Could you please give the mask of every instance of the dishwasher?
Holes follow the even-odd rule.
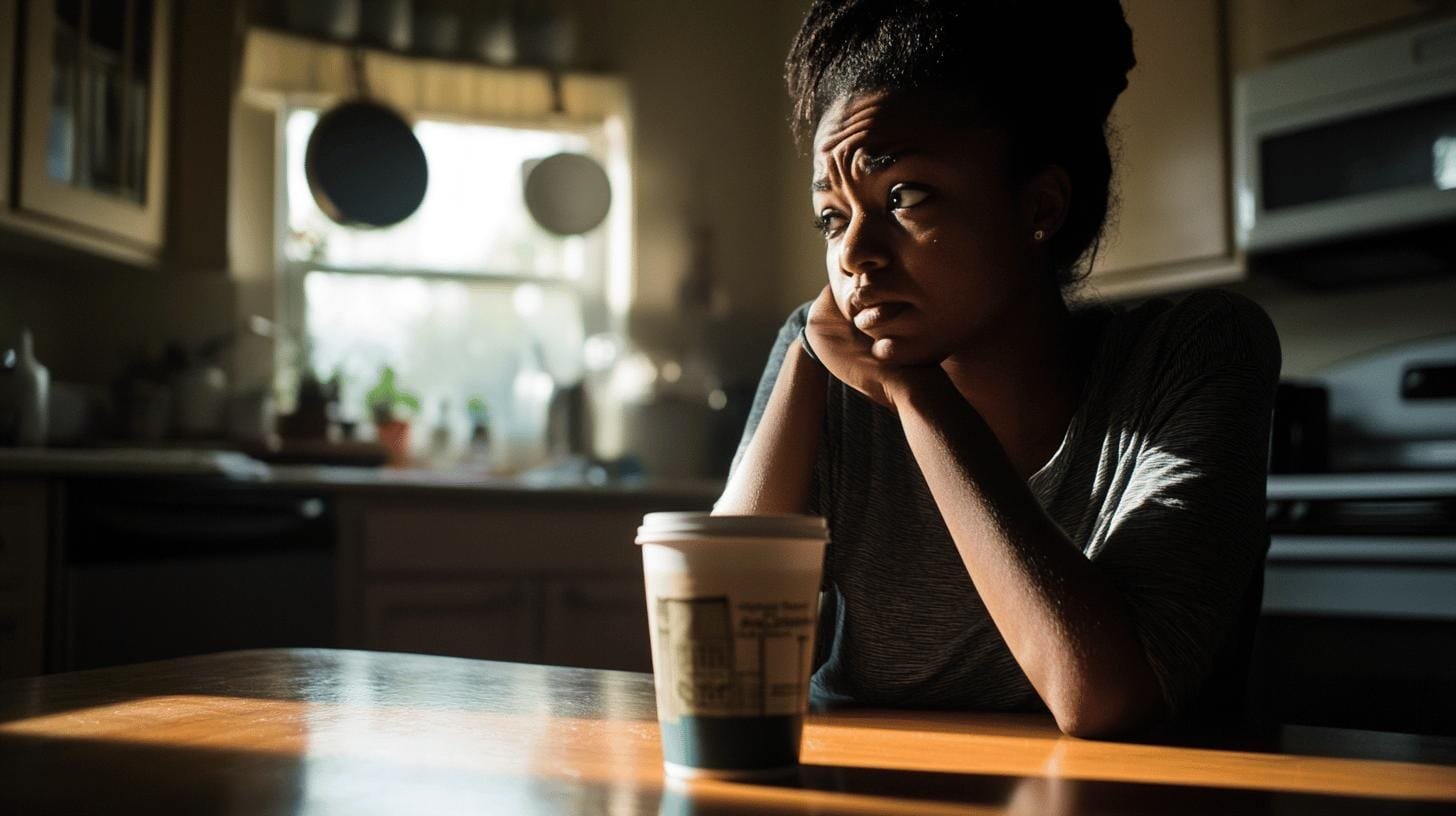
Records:
[[[53,585],[49,671],[68,671],[236,649],[275,647],[328,647],[336,644],[335,563],[336,518],[329,495],[224,479],[187,479],[95,479],[69,482],[63,500],[59,585]]]

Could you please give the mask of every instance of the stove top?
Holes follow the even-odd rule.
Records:
[[[1456,536],[1456,471],[1408,473],[1351,473],[1271,475],[1269,479],[1267,519],[1271,533],[1341,535]]]

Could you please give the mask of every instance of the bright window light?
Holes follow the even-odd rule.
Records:
[[[613,213],[604,225],[583,236],[561,237],[548,233],[531,219],[522,201],[523,175],[530,163],[558,152],[585,152],[616,171],[626,166],[625,141],[611,127],[565,130],[533,129],[425,120],[414,125],[430,169],[427,192],[417,213],[394,227],[364,231],[335,224],[318,208],[307,185],[302,159],[319,112],[297,108],[285,117],[280,252],[284,262],[283,314],[295,340],[280,351],[280,376],[286,393],[305,366],[321,377],[342,376],[342,416],[368,423],[363,397],[386,365],[395,368],[401,386],[417,395],[423,406],[412,439],[418,452],[444,424],[460,448],[469,436],[468,402],[479,397],[489,405],[495,439],[519,450],[541,450],[549,391],[582,377],[586,337],[610,330],[608,291],[617,288],[607,271],[628,245],[627,195],[614,195]]]

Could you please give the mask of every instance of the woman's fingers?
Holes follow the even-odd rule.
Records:
[[[882,364],[874,352],[870,338],[861,332],[840,312],[830,289],[826,287],[810,308],[805,331],[806,338],[813,350],[813,355],[835,377],[879,404],[890,405],[881,382]]]

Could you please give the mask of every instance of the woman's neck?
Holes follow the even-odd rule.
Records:
[[[1075,321],[1058,292],[1053,291],[1049,297],[1025,298],[1023,307],[1003,314],[995,325],[987,326],[974,344],[946,359],[941,365],[961,394],[976,408],[993,432],[1022,478],[1028,478],[1045,464],[1056,451],[1080,402],[1086,355],[1079,352]]]

